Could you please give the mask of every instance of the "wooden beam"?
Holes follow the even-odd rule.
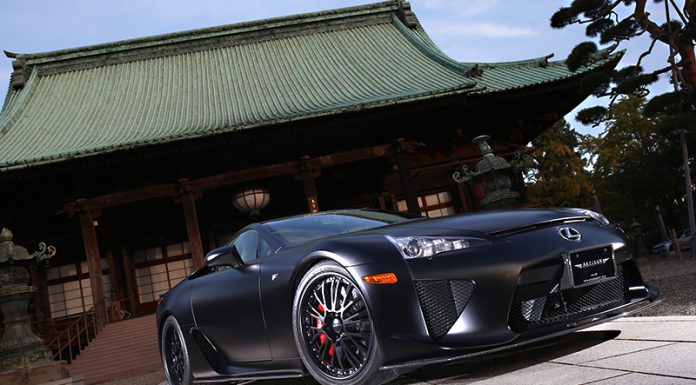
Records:
[[[294,174],[297,170],[297,162],[293,161],[241,170],[233,171],[221,174],[190,180],[189,184],[194,191],[204,191],[209,189],[221,187],[258,179],[263,178]]]
[[[164,185],[150,186],[137,189],[118,192],[101,196],[95,198],[89,199],[89,204],[93,209],[98,210],[108,207],[119,205],[150,199],[162,198],[174,196],[177,192],[177,185],[173,183]]]
[[[104,300],[105,302],[104,292],[104,288],[100,258],[99,248],[96,234],[96,230],[94,226],[94,219],[91,210],[84,199],[79,199],[76,204],[82,208],[79,214],[79,218],[84,248],[88,267],[93,304],[99,318],[105,315]]]
[[[191,190],[198,193],[211,189],[258,179],[286,175],[297,175],[300,163],[293,161],[280,163],[238,170],[200,178],[188,181]],[[85,201],[94,212],[109,207],[151,199],[171,197],[176,197],[179,193],[179,185],[174,183],[144,187],[97,196]],[[318,157],[309,159],[310,166],[314,169],[319,169],[369,159],[389,156],[392,147],[388,145],[379,145],[373,147],[357,149]],[[70,201],[57,213],[73,215],[79,212],[80,208]]]
[[[187,232],[189,244],[191,250],[194,268],[197,269],[203,266],[204,262],[204,255],[196,207],[194,194],[187,180],[182,178],[179,182],[179,198],[181,202],[183,210]]]

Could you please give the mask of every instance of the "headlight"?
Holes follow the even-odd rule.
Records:
[[[570,210],[582,215],[591,217],[594,220],[599,222],[602,226],[607,225],[611,223],[609,219],[605,216],[599,213],[595,212],[591,210],[578,208],[571,208]]]
[[[449,251],[462,249],[490,244],[491,242],[483,239],[471,237],[431,237],[425,236],[403,237],[396,237],[386,236],[387,239],[392,242],[405,259],[428,257],[432,257],[440,253]]]

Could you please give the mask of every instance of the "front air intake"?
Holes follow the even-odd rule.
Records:
[[[584,287],[561,290],[560,283],[558,279],[537,283],[517,286],[512,303],[509,316],[509,327],[516,332],[521,332],[531,329],[565,322],[569,322],[589,314],[596,313],[611,307],[624,303],[626,295],[626,284],[623,267],[620,263],[616,268],[616,278],[593,285]]]
[[[474,286],[473,282],[461,280],[422,280],[420,281],[415,281],[415,287],[430,337],[436,339],[442,338],[449,331],[463,311],[473,292]]]

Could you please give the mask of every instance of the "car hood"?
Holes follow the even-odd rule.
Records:
[[[591,219],[590,217],[569,209],[517,209],[515,210],[501,210],[472,213],[431,219],[416,220],[396,225],[401,228],[440,229],[462,230],[485,233],[491,235],[498,235],[507,234],[529,230],[538,227],[547,226],[569,222],[584,221]]]

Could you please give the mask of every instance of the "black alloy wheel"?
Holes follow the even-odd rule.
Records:
[[[306,367],[315,379],[323,384],[378,384],[388,379],[392,373],[379,372],[381,358],[374,333],[372,320],[363,295],[349,274],[339,265],[329,262],[322,262],[309,270],[300,283],[295,299],[293,314],[293,322],[296,344]]]
[[[162,330],[161,350],[162,360],[164,364],[166,376],[170,385],[190,385],[192,381],[187,347],[183,339],[183,335],[177,321],[173,316],[169,316],[166,320]]]

